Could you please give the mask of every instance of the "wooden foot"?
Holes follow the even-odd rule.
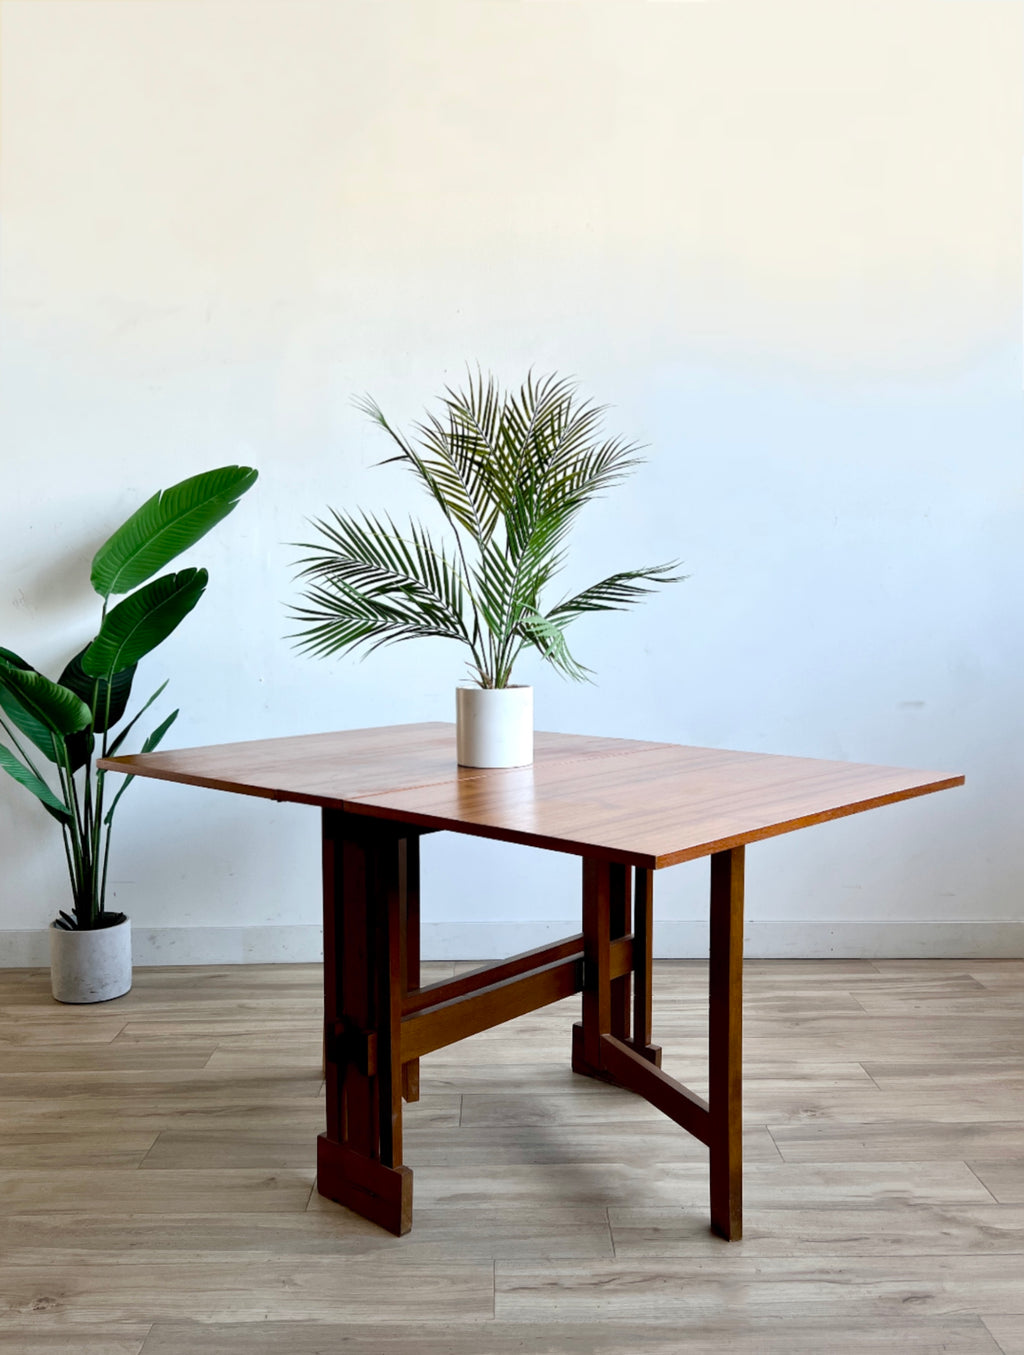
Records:
[[[580,1022],[576,1022],[572,1028],[571,1069],[575,1073],[614,1084],[614,1079],[603,1071],[599,1065],[591,1063],[586,1056],[584,1038],[584,1025]]]
[[[351,1150],[320,1134],[317,1143],[317,1192],[352,1210],[396,1235],[403,1235],[411,1229],[413,1172],[407,1167],[388,1167]]]
[[[587,1062],[584,1052],[583,1024],[577,1021],[572,1028],[572,1046],[571,1065],[573,1072],[620,1086],[624,1084],[604,1067],[596,1067]],[[654,1066],[660,1068],[662,1064],[662,1047],[655,1045],[647,1045],[639,1048],[630,1040],[623,1043],[640,1057]],[[602,1061],[605,1052],[602,1047]]]

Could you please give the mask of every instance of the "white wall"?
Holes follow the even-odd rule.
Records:
[[[748,854],[752,953],[1022,953],[1024,879],[1021,591],[1021,7],[1015,3],[908,0],[671,4],[415,0],[8,0],[2,7],[3,337],[0,640],[55,673],[96,622],[86,569],[95,545],[154,489],[209,466],[237,460],[260,468],[259,487],[192,556],[213,574],[208,597],[143,672],[181,706],[177,746],[449,715],[461,656],[441,645],[325,664],[297,657],[284,639],[294,542],[325,505],[416,506],[398,471],[372,469],[387,449],[348,402],[366,390],[406,422],[470,361],[517,382],[529,366],[578,374],[586,393],[613,405],[610,427],[650,444],[649,465],[582,524],[569,582],[679,554],[693,577],[632,615],[580,623],[578,649],[599,680],[580,690],[533,666],[540,727],[967,771],[968,787],[759,845]],[[317,814],[307,810],[140,781],[123,803],[111,902],[132,914],[140,961],[311,958],[318,949]],[[575,924],[577,862],[461,839],[427,840],[427,951],[476,956],[524,947]],[[41,961],[44,924],[64,902],[61,855],[49,820],[12,784],[0,787],[0,963]],[[681,954],[701,945],[706,867],[697,863],[658,876],[658,949]]]

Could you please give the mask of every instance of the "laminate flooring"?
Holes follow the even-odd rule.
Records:
[[[406,1108],[406,1161],[415,1171],[413,1232],[398,1240],[314,1193],[315,1140],[323,1119],[319,966],[292,965],[137,969],[133,992],[110,1004],[69,1009],[51,1001],[45,971],[0,971],[0,1350],[5,1355],[650,1355],[789,1355],[876,1352],[1024,1355],[1024,961],[749,961],[745,970],[745,1239],[728,1245],[708,1233],[707,1151],[637,1097],[569,1071],[570,1032],[578,996],[423,1059],[421,1102]],[[656,964],[654,1027],[667,1070],[706,1095],[706,966],[686,961]],[[468,966],[425,965],[426,982]]]

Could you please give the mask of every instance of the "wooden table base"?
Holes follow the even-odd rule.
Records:
[[[583,857],[583,933],[436,984],[419,986],[419,837],[425,829],[331,809],[323,809],[325,1035],[327,1127],[318,1140],[318,1191],[398,1235],[409,1231],[412,1218],[412,1171],[402,1164],[402,1100],[414,1101],[419,1095],[419,1057],[578,992],[583,994],[582,1022],[572,1028],[572,1067],[576,1072],[608,1081],[637,1092],[710,1148],[711,1229],[728,1240],[741,1237],[741,1053],[743,893],[743,846],[712,855],[710,970],[710,1099],[707,1103],[660,1070],[661,1050],[651,1042],[652,871],[613,861]]]

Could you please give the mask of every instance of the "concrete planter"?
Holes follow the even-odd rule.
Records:
[[[53,997],[62,1003],[81,1004],[107,1001],[127,993],[132,986],[131,921],[126,917],[116,924],[92,930],[65,931],[50,924],[51,984]]]
[[[461,686],[456,689],[457,738],[457,760],[460,765],[474,767],[512,767],[530,765],[533,761],[533,688],[528,686],[514,686],[488,689],[475,686]]]

